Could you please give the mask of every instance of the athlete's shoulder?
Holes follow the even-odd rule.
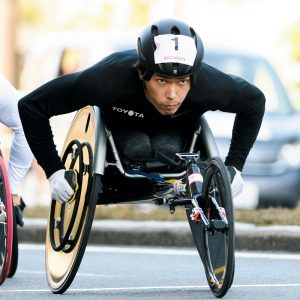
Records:
[[[195,75],[195,83],[193,87],[196,93],[213,94],[217,91],[229,92],[236,89],[236,83],[234,79],[229,75],[217,69],[212,66],[205,63],[202,64],[198,71]]]
[[[136,87],[139,82],[138,73],[136,69],[137,57],[135,50],[127,50],[129,51],[116,52],[111,54],[87,69],[81,71],[76,79],[76,88],[81,91],[84,91],[96,99],[94,95],[97,95],[97,99],[105,99],[106,103],[102,103],[101,100],[97,100],[102,106],[107,105],[111,102],[106,99],[116,99],[123,98],[131,91],[136,91]]]
[[[239,88],[242,86],[248,86],[251,90],[251,88],[255,89],[256,87],[250,83],[245,79],[237,75],[233,74],[225,73],[218,69],[212,66],[205,63],[204,62],[198,74],[201,82],[201,80],[216,87],[222,87],[229,89],[235,88]]]
[[[115,52],[105,57],[98,62],[82,72],[81,73],[80,77],[96,76],[101,79],[103,76],[108,77],[112,80],[115,78],[120,78],[125,74],[133,72],[135,68],[137,61],[137,55],[135,50],[127,50],[125,51]]]

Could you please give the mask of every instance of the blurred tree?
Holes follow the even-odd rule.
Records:
[[[18,0],[19,5],[20,17],[20,25],[23,26],[41,26],[45,24],[46,18],[43,13],[42,8],[39,6],[37,1],[33,0]]]

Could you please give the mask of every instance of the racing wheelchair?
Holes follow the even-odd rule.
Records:
[[[112,133],[106,126],[100,108],[88,106],[77,112],[72,122],[65,140],[62,152],[62,159],[67,169],[75,169],[78,177],[78,188],[74,199],[65,204],[61,204],[54,200],[51,201],[47,227],[46,242],[46,270],[48,285],[53,293],[64,293],[73,281],[85,251],[93,221],[96,205],[118,204],[141,201],[148,201],[158,205],[168,206],[171,212],[175,211],[176,205],[185,207],[187,217],[196,246],[203,264],[208,284],[212,293],[217,297],[223,297],[229,289],[233,281],[235,260],[234,255],[234,221],[231,188],[230,183],[226,169],[220,157],[211,131],[204,117],[200,117],[199,125],[190,142],[188,153],[177,153],[177,159],[173,160],[163,155],[156,161],[147,162],[143,164],[133,163],[129,164],[120,158]],[[200,152],[196,152],[195,147],[198,138],[202,142],[203,148]]]

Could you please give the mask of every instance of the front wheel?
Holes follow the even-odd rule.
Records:
[[[191,230],[199,253],[202,260],[205,271],[208,284],[212,293],[217,297],[223,297],[230,288],[233,281],[235,261],[234,252],[234,218],[231,189],[230,183],[225,165],[219,157],[213,157],[208,161],[204,176],[202,191],[202,197],[200,205],[205,215],[209,222],[209,226],[205,226],[200,222],[196,222],[189,219]],[[187,214],[191,210],[188,207]]]
[[[226,217],[228,224],[223,228],[213,228],[210,230],[205,230],[203,237],[204,260],[205,262],[204,266],[208,283],[213,294],[217,297],[223,297],[231,286],[233,280],[234,274],[235,257],[234,256],[234,217],[232,199],[231,187],[226,168],[220,158],[214,157],[209,161],[204,178],[202,194],[204,201],[204,206],[203,208],[207,218],[214,223],[219,222],[220,218],[214,202],[215,201],[222,211],[222,214]]]

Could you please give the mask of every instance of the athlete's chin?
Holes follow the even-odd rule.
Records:
[[[169,109],[160,109],[159,112],[163,115],[168,116],[173,115],[177,112],[178,108],[176,107],[177,108]]]
[[[168,111],[160,111],[160,114],[166,116],[170,116],[174,115],[176,111],[172,112]]]

